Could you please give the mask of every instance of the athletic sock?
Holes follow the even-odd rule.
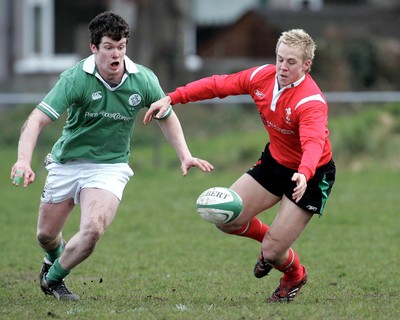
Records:
[[[262,242],[267,231],[268,231],[269,227],[260,221],[257,217],[253,217],[248,223],[244,225],[238,230],[229,233],[236,235],[251,238],[258,241],[258,242],[262,243]]]
[[[46,259],[53,263],[54,261],[60,257],[64,249],[62,242],[63,241],[61,241],[58,247],[52,250],[46,251]]]
[[[63,268],[62,267],[59,263],[59,259],[56,259],[50,269],[46,276],[46,281],[55,281],[57,282],[63,280],[70,272],[70,270],[67,270]]]
[[[293,282],[301,279],[303,275],[303,267],[301,266],[299,257],[297,253],[291,248],[289,250],[289,255],[286,261],[281,265],[275,268],[276,269],[284,273],[282,279],[285,281]]]

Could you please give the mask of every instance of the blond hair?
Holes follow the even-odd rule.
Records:
[[[278,40],[276,47],[276,54],[279,47],[282,43],[290,47],[297,47],[303,49],[303,62],[308,60],[313,61],[315,55],[316,45],[314,41],[309,34],[302,29],[294,29],[287,31],[283,32]]]

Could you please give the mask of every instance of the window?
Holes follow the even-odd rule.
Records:
[[[23,0],[22,5],[23,9],[21,18],[22,26],[20,37],[22,39],[20,48],[22,55],[15,65],[15,72],[20,74],[29,73],[57,73],[75,64],[78,60],[78,56],[73,54],[55,54],[55,29],[54,0]]]

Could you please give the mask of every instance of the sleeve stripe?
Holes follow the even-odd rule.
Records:
[[[259,67],[255,70],[253,71],[250,77],[250,81],[252,80],[257,73],[265,67],[269,65],[268,64],[264,64],[266,65],[263,65]]]
[[[326,103],[324,99],[321,95],[322,94],[317,94],[315,95],[314,95],[304,98],[296,105],[295,109],[296,109],[301,105],[310,101],[320,101],[324,104],[326,104]]]
[[[43,101],[39,103],[39,107],[40,106],[49,113],[55,118],[58,119],[60,116],[60,114],[56,111],[49,105]]]

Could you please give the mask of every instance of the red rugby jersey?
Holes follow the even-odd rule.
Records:
[[[270,138],[270,153],[278,163],[304,174],[308,180],[314,175],[317,168],[329,162],[332,156],[328,127],[328,108],[326,100],[317,85],[309,74],[307,74],[294,83],[279,90],[278,83],[276,79],[276,68],[274,64],[251,68],[231,75],[216,75],[198,80],[178,88],[173,92],[168,94],[172,100],[172,104],[185,103],[215,98],[222,98],[233,95],[249,94],[257,106],[261,118]]]

